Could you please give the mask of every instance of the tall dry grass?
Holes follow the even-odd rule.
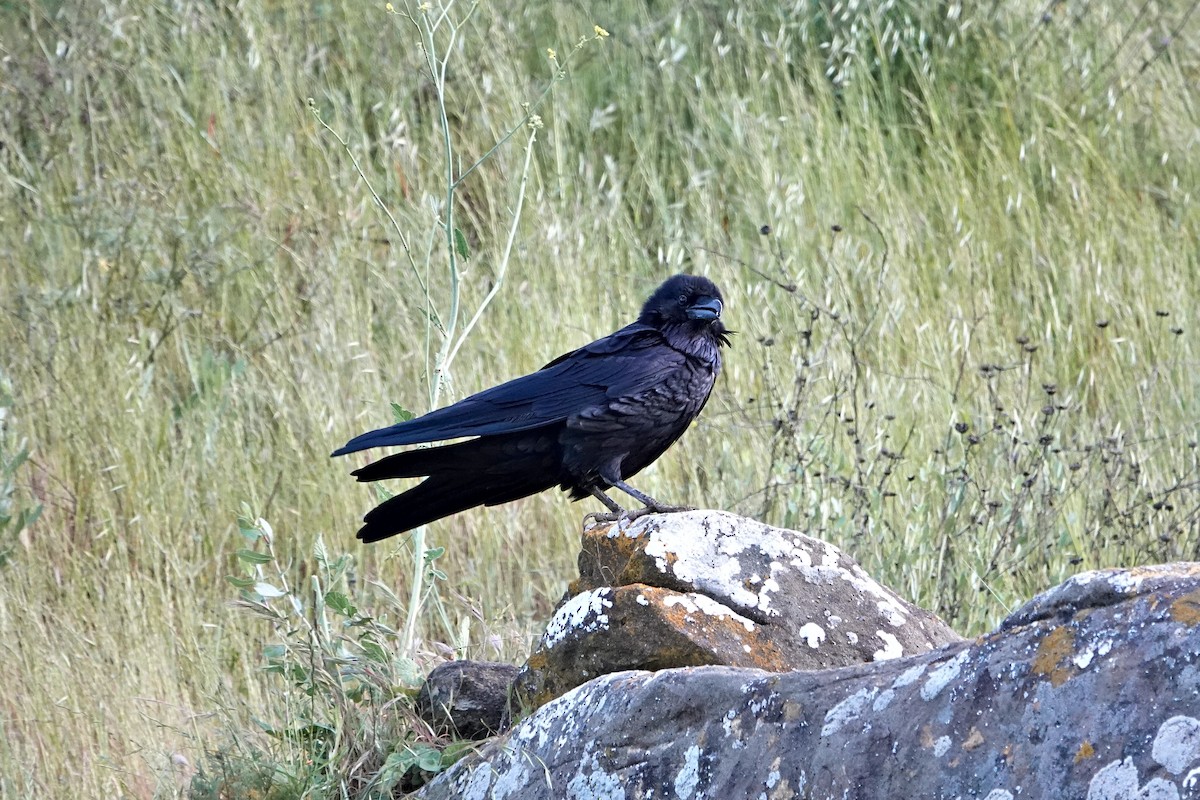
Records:
[[[817,4],[660,7],[629,1],[589,13],[557,3],[516,10],[450,8],[461,26],[450,47],[444,106],[460,171],[521,122],[565,56],[600,23],[612,34],[578,51],[545,103],[509,268],[497,283],[524,167],[520,136],[464,180],[454,207],[469,259],[459,261],[463,322],[496,285],[497,297],[458,352],[441,397],[446,401],[515,376],[627,322],[649,290],[673,271],[703,271],[723,286],[736,338],[721,385],[698,425],[638,483],[656,497],[731,510],[818,534],[853,552],[873,574],[969,633],[984,630],[1029,596],[1080,569],[1196,557],[1200,534],[1196,321],[1198,230],[1197,18],[1192,9],[1077,2],[974,10],[953,3]],[[421,281],[441,315],[449,309],[443,111],[411,21],[370,5],[182,2],[14,3],[0,7],[0,368],[9,387],[0,438],[0,518],[42,507],[32,526],[0,526],[0,796],[178,796],[209,751],[248,752],[269,739],[252,721],[302,720],[307,709],[262,655],[279,631],[233,609],[241,506],[271,522],[281,572],[300,588],[314,575],[313,544],[352,554],[354,600],[399,629],[406,613],[377,584],[406,599],[413,561],[403,542],[360,548],[352,534],[374,497],[326,455],[353,434],[391,421],[389,402],[426,409],[439,335]],[[581,506],[549,494],[431,525],[426,546],[446,548],[419,621],[418,663],[454,654],[519,660],[572,573]],[[409,239],[412,263],[353,166],[351,154]],[[315,786],[299,768],[273,784],[269,775],[242,788]]]

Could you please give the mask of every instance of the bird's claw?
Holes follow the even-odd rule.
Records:
[[[616,513],[608,512],[590,512],[583,517],[583,527],[586,529],[604,523],[610,523],[618,521],[625,512]]]
[[[652,505],[637,509],[606,513],[592,512],[585,515],[583,522],[585,528],[604,523],[624,522],[628,523],[648,515],[686,512],[698,510],[694,507],[686,506]]]

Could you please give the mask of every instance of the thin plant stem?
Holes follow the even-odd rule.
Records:
[[[517,202],[509,229],[505,249],[497,268],[497,275],[488,292],[463,330],[458,340],[448,355],[444,364],[447,369],[456,356],[461,346],[467,339],[484,312],[498,293],[506,275],[517,233],[523,207],[534,144],[537,138],[538,125],[531,128],[525,151],[525,155],[518,192]]]

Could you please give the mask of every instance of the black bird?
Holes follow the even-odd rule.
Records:
[[[555,359],[540,370],[479,393],[415,419],[357,436],[331,455],[338,456],[374,447],[406,445],[475,436],[467,441],[392,454],[353,472],[359,481],[425,476],[424,482],[382,503],[366,515],[358,539],[374,542],[478,505],[494,506],[558,486],[575,500],[594,495],[616,515],[625,511],[603,491],[616,486],[652,511],[672,510],[624,482],[653,462],[683,434],[705,405],[721,367],[720,346],[729,345],[729,332],[721,322],[722,296],[708,278],[678,274],[661,285],[644,304],[637,321],[608,336]]]

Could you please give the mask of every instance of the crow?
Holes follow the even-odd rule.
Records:
[[[359,435],[331,455],[338,456],[376,447],[408,445],[471,437],[465,441],[388,455],[351,473],[361,482],[393,478],[425,477],[420,484],[387,500],[366,514],[357,539],[372,543],[473,507],[499,505],[558,486],[576,500],[592,495],[616,515],[628,513],[603,492],[616,486],[646,507],[639,513],[674,510],[624,482],[656,460],[683,434],[705,405],[721,368],[720,346],[728,346],[730,333],[722,323],[723,298],[715,284],[703,276],[675,275],[662,284],[646,301],[636,322],[590,344],[556,358],[540,370],[476,394],[412,420]]]

